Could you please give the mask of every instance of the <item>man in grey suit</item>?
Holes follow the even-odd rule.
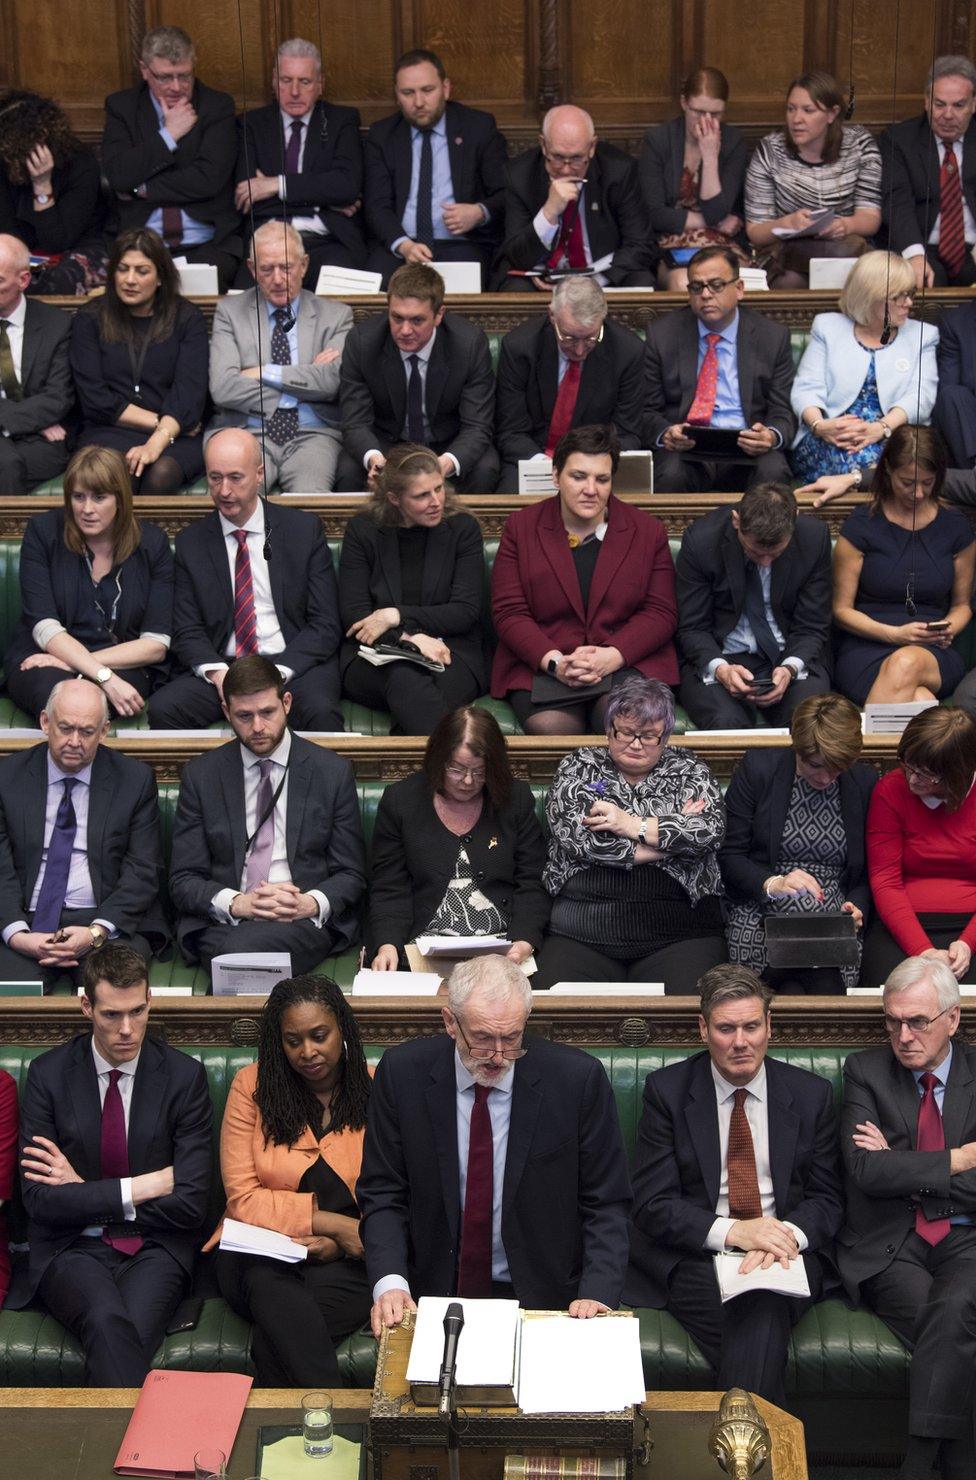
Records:
[[[909,1446],[900,1474],[903,1480],[927,1480],[934,1470],[946,1480],[970,1480],[976,1470],[973,1428],[976,1381],[976,1048],[955,1038],[960,1023],[960,995],[956,977],[939,951],[904,960],[887,978],[882,999],[889,1044],[849,1055],[845,1063],[841,1142],[846,1174],[847,1221],[838,1236],[837,1263],[849,1297],[862,1299],[896,1331],[912,1352],[909,1392]]]
[[[66,434],[62,422],[72,407],[74,396],[68,356],[69,317],[52,306],[24,296],[30,284],[29,249],[18,237],[0,233],[0,495],[26,493],[45,480],[59,476],[67,462]]]
[[[217,303],[211,340],[210,389],[217,413],[207,434],[226,426],[249,428],[262,443],[266,488],[276,483],[287,493],[332,491],[341,444],[339,396],[339,364],[344,342],[353,322],[351,308],[314,295],[300,286],[309,262],[298,231],[287,223],[270,220],[255,230],[248,261],[256,287]]]
[[[289,732],[287,721],[292,699],[276,666],[269,659],[255,655],[235,660],[222,683],[222,708],[237,740],[192,760],[184,767],[173,836],[170,893],[178,918],[178,939],[185,954],[206,964],[223,952],[290,951],[292,974],[307,972],[350,943],[366,882],[365,853],[356,789],[351,767],[346,760]]]

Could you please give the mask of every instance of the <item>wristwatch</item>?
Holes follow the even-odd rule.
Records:
[[[97,670],[95,677],[96,681],[99,685],[103,685],[109,681],[114,677],[114,673],[111,668],[103,666]]]
[[[108,934],[104,927],[96,923],[88,927],[92,941],[92,949],[98,949],[104,944],[108,937]]]
[[[887,441],[891,437],[893,428],[883,419],[878,422],[883,434],[883,439]]]
[[[546,665],[546,669],[547,673],[553,676],[557,675],[558,665],[558,660],[555,658],[550,658]]]
[[[49,194],[45,193],[35,193],[34,198],[37,203],[43,206],[47,205],[51,198]]]
[[[643,845],[646,843],[646,836],[648,819],[644,817],[641,821],[637,836],[637,843]]]

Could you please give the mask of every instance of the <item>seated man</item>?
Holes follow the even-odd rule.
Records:
[[[485,332],[458,315],[445,313],[443,280],[433,268],[420,264],[398,268],[389,282],[387,314],[366,318],[354,326],[343,349],[340,384],[344,447],[336,487],[342,491],[363,491],[371,477],[384,466],[386,451],[396,443],[409,442],[425,445],[438,455],[444,477],[453,481],[458,491],[477,493],[493,492],[498,476],[498,456],[492,444],[495,383]]]
[[[73,406],[74,396],[68,353],[70,317],[52,305],[25,296],[31,282],[30,253],[25,243],[13,236],[0,233],[0,495],[16,495],[30,492],[40,483],[60,475],[66,466],[68,443],[63,422]]]
[[[424,1294],[514,1298],[527,1308],[566,1309],[573,1317],[589,1317],[618,1306],[627,1260],[628,1173],[613,1095],[604,1070],[590,1054],[540,1038],[522,1039],[531,1007],[531,987],[522,970],[504,957],[486,955],[458,965],[451,974],[443,1018],[448,1037],[426,1037],[387,1050],[378,1066],[370,1098],[361,1174],[357,1187],[368,1277],[373,1291],[372,1331],[397,1324]]]
[[[555,286],[547,317],[535,316],[508,332],[501,341],[497,373],[496,440],[503,465],[497,492],[518,493],[518,460],[551,455],[560,439],[567,431],[586,424],[612,424],[623,451],[640,447],[640,421],[644,391],[643,346],[636,333],[607,319],[607,301],[598,283],[586,278],[565,278]]]
[[[21,1107],[22,1195],[28,1218],[29,1262],[17,1275],[7,1305],[22,1310],[37,1294],[53,1317],[64,1323],[83,1345],[89,1386],[140,1388],[177,1304],[188,1287],[207,1212],[213,1154],[211,1100],[202,1063],[146,1033],[151,1002],[144,961],[133,949],[113,941],[85,960],[81,1009],[92,1028],[32,1060]]]
[[[185,31],[176,26],[160,26],[145,32],[139,65],[143,84],[110,95],[105,102],[106,118],[100,154],[102,169],[118,201],[119,230],[148,226],[160,235],[174,256],[217,267],[222,290],[232,282],[242,254],[239,219],[233,201],[233,180],[236,152],[235,105],[231,95],[211,89],[194,79],[194,45]]]
[[[210,392],[217,411],[208,434],[223,426],[245,426],[260,438],[264,459],[264,483],[267,488],[277,483],[284,492],[312,493],[332,490],[341,444],[339,394],[339,364],[343,344],[353,322],[350,307],[300,288],[307,260],[298,231],[279,221],[267,221],[255,230],[247,263],[255,288],[220,300],[215,309],[210,351]]]
[[[223,679],[233,658],[260,652],[274,659],[291,692],[297,729],[342,731],[337,654],[341,638],[336,581],[331,554],[318,517],[310,512],[269,504],[262,496],[261,448],[250,431],[226,429],[212,434],[204,450],[208,482],[215,511],[181,530],[176,538],[173,641],[170,656],[178,675],[151,696],[148,705],[150,725],[156,728],[202,728],[220,721]]]
[[[0,759],[0,979],[43,982],[49,990],[64,972],[77,981],[84,958],[108,939],[130,943],[143,958],[152,955],[146,936],[161,946],[168,936],[157,895],[162,872],[162,844],[156,780],[149,766],[101,743],[108,734],[109,716],[106,696],[88,679],[65,679],[53,688],[39,720],[47,742]]]
[[[598,141],[591,116],[576,106],[563,105],[550,109],[543,119],[539,147],[520,154],[509,163],[506,182],[504,239],[498,255],[492,287],[497,291],[532,290],[532,283],[549,288],[548,273],[591,268],[600,283],[617,286],[654,287],[657,252],[651,236],[637,175],[636,162],[613,146]],[[527,271],[540,271],[541,279],[525,278]]]
[[[382,273],[385,288],[392,273],[405,262],[478,261],[482,264],[482,285],[487,288],[487,274],[501,234],[507,149],[492,114],[451,101],[451,83],[441,59],[431,51],[417,49],[400,56],[395,69],[395,96],[399,111],[372,124],[367,132],[365,151],[365,214],[372,247],[368,268]]]
[[[715,966],[701,977],[699,1031],[707,1051],[650,1073],[646,1079],[635,1163],[630,1262],[624,1296],[630,1305],[669,1310],[693,1337],[715,1372],[717,1389],[741,1387],[783,1407],[783,1379],[789,1330],[805,1306],[801,1300],[758,1288],[721,1303],[713,1256],[730,1253],[744,1274],[803,1258],[812,1298],[818,1298],[822,1283],[820,1253],[829,1249],[843,1214],[832,1087],[825,1078],[766,1057],[771,1034],[771,989],[748,967],[730,964]]]
[[[645,383],[643,445],[654,449],[654,490],[662,493],[741,489],[772,480],[789,482],[792,476],[786,454],[796,428],[790,400],[794,371],[788,328],[741,304],[744,288],[736,255],[725,247],[704,247],[688,262],[688,307],[654,317],[648,328],[644,355]],[[741,429],[733,454],[719,457],[695,450],[697,428]]]
[[[942,313],[939,324],[938,363],[938,388],[932,418],[945,443],[948,465],[943,496],[956,504],[976,505],[976,361],[976,305],[967,303]]]
[[[222,712],[238,739],[187,762],[183,769],[172,843],[170,894],[178,919],[178,939],[185,956],[209,965],[214,956],[227,952],[290,952],[292,975],[307,972],[350,944],[365,886],[365,854],[355,782],[348,761],[289,732],[291,698],[277,665],[258,655],[239,659],[227,670],[222,687]]]
[[[773,726],[786,726],[796,706],[808,696],[829,691],[828,650],[831,616],[831,559],[829,529],[819,518],[797,514],[796,498],[788,487],[764,483],[745,492],[736,509],[718,508],[694,521],[684,532],[677,561],[678,643],[682,659],[680,701],[698,729],[739,728],[755,725],[760,710]]]
[[[904,1480],[927,1480],[934,1472],[947,1480],[971,1480],[976,1468],[973,1434],[976,1363],[976,1108],[971,1087],[976,1079],[976,1049],[958,1038],[961,993],[941,950],[900,962],[884,984],[883,1004],[889,1044],[850,1054],[845,1061],[841,1146],[846,1175],[847,1217],[838,1238],[836,1260],[849,1298],[864,1300],[900,1337],[913,1353],[909,1380],[908,1447],[899,1476]]]
[[[363,158],[359,110],[322,101],[322,64],[318,49],[309,41],[295,37],[280,44],[271,81],[276,101],[241,115],[234,205],[244,218],[246,234],[272,218],[290,223],[300,233],[306,258],[303,285],[314,293],[322,265],[361,269],[366,265],[362,223]],[[239,270],[236,285],[249,288],[251,281],[246,265]]]

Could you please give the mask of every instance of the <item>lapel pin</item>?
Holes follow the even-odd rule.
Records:
[[[493,835],[490,839],[488,843],[488,848],[489,850],[497,846],[497,837]]]
[[[461,146],[463,142],[462,136],[455,136],[454,140],[455,146]]]
[[[591,202],[590,208],[593,213],[599,210],[599,203],[595,200]]]

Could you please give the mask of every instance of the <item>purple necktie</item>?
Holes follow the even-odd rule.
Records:
[[[102,1107],[101,1144],[101,1179],[125,1178],[129,1176],[129,1165],[124,1110],[118,1083],[122,1071],[113,1068],[109,1073],[109,1084]],[[133,1255],[141,1249],[144,1241],[141,1237],[116,1237],[103,1233],[102,1240],[122,1254]]]
[[[302,130],[302,124],[300,120],[294,120],[290,127],[290,134],[284,156],[284,173],[298,173],[301,148]]]
[[[257,795],[255,821],[260,824],[254,838],[247,865],[246,876],[246,890],[251,893],[261,882],[267,882],[271,867],[274,839],[274,825],[273,790],[271,782],[271,773],[273,762],[269,759],[262,759],[258,763],[261,774]]]
[[[54,826],[48,848],[46,865],[32,922],[33,931],[46,934],[55,931],[59,926],[67,892],[71,859],[76,835],[77,823],[71,795],[78,778],[66,778],[63,782],[63,795],[58,807]]]

